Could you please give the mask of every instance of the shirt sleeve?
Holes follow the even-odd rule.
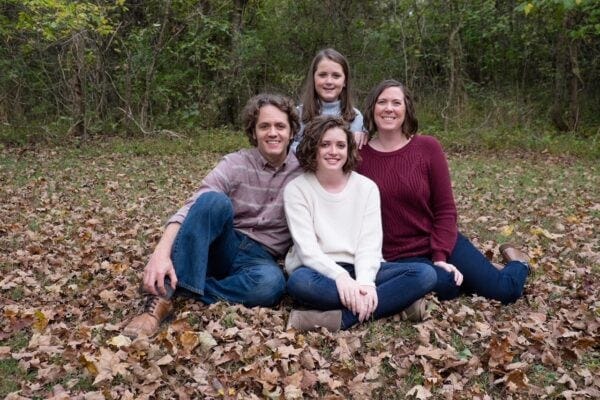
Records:
[[[235,162],[232,158],[235,158],[235,154],[231,154],[224,157],[210,173],[203,179],[199,188],[192,196],[188,198],[184,204],[167,222],[167,224],[174,223],[183,223],[191,207],[202,194],[209,192],[220,192],[229,195],[231,189],[230,182],[234,181],[231,176]]]
[[[356,115],[350,126],[351,131],[354,132],[365,131],[364,126],[364,121],[362,113],[357,109],[355,107],[354,111],[356,112]]]
[[[452,190],[450,173],[447,161],[441,146],[437,140],[433,140],[430,153],[430,178],[431,200],[433,215],[433,225],[431,237],[432,261],[446,261],[450,254],[455,244],[458,230],[457,225],[457,213]]]
[[[309,198],[303,191],[297,181],[292,181],[284,188],[284,207],[289,229],[294,243],[294,249],[301,263],[334,280],[344,274],[349,276],[348,272],[322,251],[319,245],[313,225],[313,217],[310,210],[311,206]]]
[[[362,217],[355,258],[355,272],[357,282],[363,285],[368,285],[375,286],[375,282],[376,276],[381,264],[382,258],[381,252],[383,239],[382,224],[380,206],[380,198],[379,191],[374,183],[371,185],[365,185],[368,189],[368,193],[360,194],[366,196],[366,208]]]

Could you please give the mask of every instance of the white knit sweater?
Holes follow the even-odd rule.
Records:
[[[351,263],[355,266],[356,281],[361,284],[374,285],[376,275],[382,261],[382,230],[379,192],[374,182],[352,171],[344,191],[337,193],[330,193],[324,190],[313,173],[304,173],[288,183],[284,190],[284,205],[286,217],[294,244],[286,256],[285,267],[289,275],[300,265],[309,267],[334,280],[342,274],[348,273],[335,262]]]

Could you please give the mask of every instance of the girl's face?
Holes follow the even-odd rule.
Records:
[[[374,119],[378,132],[402,132],[402,126],[404,122],[406,110],[405,99],[404,94],[400,88],[401,87],[393,86],[383,90],[377,99],[374,109]]]
[[[335,127],[326,131],[319,144],[317,158],[317,172],[336,170],[342,171],[343,166],[345,165],[348,157],[348,150],[347,135],[341,128]]]
[[[314,75],[314,83],[317,94],[322,101],[331,102],[338,100],[341,93],[346,84],[346,77],[344,73],[342,65],[339,64],[327,58],[323,58],[317,65]]]

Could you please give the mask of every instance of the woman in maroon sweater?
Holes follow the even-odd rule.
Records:
[[[382,82],[371,91],[367,99],[365,118],[365,125],[370,137],[378,133],[360,152],[362,160],[357,171],[375,181],[380,190],[384,237],[383,254],[385,260],[397,262],[426,262],[434,266],[438,276],[437,284],[434,290],[441,300],[454,298],[462,292],[471,293],[498,300],[505,304],[516,301],[521,295],[529,271],[528,256],[511,245],[502,245],[500,250],[506,265],[500,268],[495,267],[471,242],[457,231],[457,214],[452,191],[448,165],[440,143],[431,136],[417,135],[418,124],[410,94],[402,84],[394,80],[387,80]]]

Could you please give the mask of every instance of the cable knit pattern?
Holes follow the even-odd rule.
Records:
[[[386,260],[397,260],[403,258],[418,256],[430,257],[434,261],[446,261],[456,242],[457,236],[457,214],[453,196],[448,165],[440,143],[432,136],[416,135],[404,148],[391,152],[379,152],[368,145],[363,147],[360,153],[362,160],[357,171],[371,179],[379,186],[381,198],[382,220],[384,236],[383,243],[383,255]]]

